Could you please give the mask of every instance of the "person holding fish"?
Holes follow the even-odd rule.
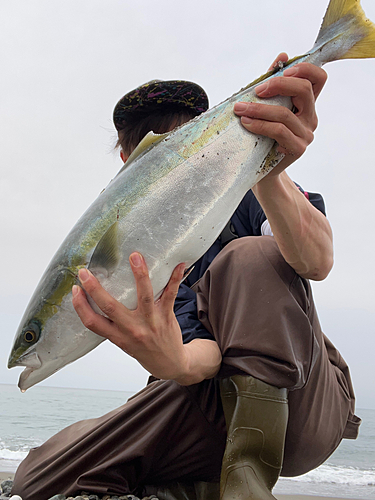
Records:
[[[245,131],[273,139],[277,145],[273,156],[278,165],[246,194],[222,234],[186,275],[184,262],[177,266],[161,296],[155,301],[146,261],[140,253],[134,251],[129,258],[137,288],[138,306],[132,311],[113,298],[86,268],[79,271],[81,286],[73,286],[73,305],[84,325],[97,334],[108,339],[141,363],[151,374],[148,385],[121,407],[100,418],[76,423],[60,432],[40,447],[32,450],[17,471],[12,492],[30,500],[40,500],[58,493],[69,495],[85,489],[97,494],[157,494],[160,499],[271,499],[273,487],[279,476],[296,476],[307,472],[325,461],[344,438],[357,438],[360,419],[354,415],[354,394],[348,367],[337,350],[322,332],[314,306],[309,280],[322,280],[328,275],[333,263],[332,231],[324,212],[324,203],[320,195],[306,192],[289,178],[285,170],[304,153],[317,126],[315,102],[326,81],[326,73],[317,66],[302,61],[256,87],[256,102],[236,102],[233,110]],[[126,94],[114,108],[114,121],[119,137],[120,154],[125,164],[148,145],[147,132],[163,134],[208,110],[208,96],[198,84],[182,81],[151,81]],[[277,95],[290,97],[294,108],[267,104],[267,99]],[[82,287],[104,314],[99,314],[92,309]],[[279,69],[287,60],[285,53],[278,55],[276,65]],[[330,5],[336,9],[338,2],[333,0]]]
[[[221,498],[227,500],[240,490],[243,498],[271,498],[271,491],[280,474],[290,476],[301,474],[321,464],[344,437],[356,438],[359,421],[354,414],[354,396],[346,364],[321,331],[315,311],[308,279],[324,280],[332,265],[332,235],[320,195],[304,193],[286,174],[285,169],[301,155],[312,140],[317,123],[314,103],[326,81],[326,72],[315,66],[304,63],[284,71],[284,75],[258,87],[256,93],[265,100],[260,104],[239,103],[233,108],[244,128],[251,132],[272,137],[278,144],[278,152],[286,155],[277,167],[248,193],[231,219],[229,243],[221,237],[200,260],[185,281],[183,263],[175,269],[161,297],[155,302],[145,260],[137,251],[129,257],[138,291],[138,308],[132,311],[113,299],[87,270],[80,271],[79,277],[85,289],[107,317],[94,313],[79,286],[74,289],[74,306],[85,326],[107,338],[136,359],[152,374],[149,385],[124,406],[99,419],[70,426],[31,454],[33,469],[41,462],[49,463],[40,479],[41,487],[34,473],[32,480],[36,495],[29,493],[26,498],[39,498],[40,490],[49,495],[58,491],[68,493],[82,489],[98,493],[158,493],[197,495],[205,487],[209,498],[215,498],[221,471]],[[156,81],[144,85],[127,94],[117,104],[114,115],[124,162],[148,131],[167,132],[208,108],[208,99],[203,89],[193,83]],[[266,98],[279,94],[291,96],[296,111],[266,105]],[[16,474],[14,491],[22,494],[21,477],[25,487],[26,460]],[[287,54],[280,54],[276,61],[287,61]],[[61,461],[69,465],[68,473]]]

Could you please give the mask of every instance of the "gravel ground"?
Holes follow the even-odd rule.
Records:
[[[66,497],[65,495],[57,494],[49,498],[48,500],[159,500],[157,496],[153,495],[145,497],[141,499],[133,495],[112,496],[107,494],[103,496],[99,496],[95,494],[91,494],[87,492],[82,491],[80,495],[73,497],[72,496]],[[0,485],[0,500],[10,500],[11,496],[11,489],[14,481],[8,480],[4,480]],[[17,495],[14,500],[18,500]]]

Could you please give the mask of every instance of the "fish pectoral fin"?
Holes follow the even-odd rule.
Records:
[[[154,132],[150,131],[141,141],[128,158],[125,164],[120,170],[117,175],[124,171],[132,162],[144,152],[149,149],[153,145],[155,145],[160,142],[169,135],[169,132],[162,134],[155,134]]]
[[[91,271],[95,269],[100,269],[102,274],[104,270],[109,276],[116,268],[120,259],[120,255],[118,241],[118,221],[117,221],[109,227],[109,228],[99,241],[93,253],[88,267]]]

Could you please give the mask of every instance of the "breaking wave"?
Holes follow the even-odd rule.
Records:
[[[348,466],[335,465],[327,463],[304,475],[293,478],[280,478],[274,490],[275,493],[288,494],[300,494],[330,496],[349,498],[375,499],[375,467],[371,467],[364,469]]]

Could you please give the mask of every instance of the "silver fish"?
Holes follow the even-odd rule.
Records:
[[[146,259],[155,295],[160,295],[176,265],[183,261],[189,266],[199,259],[219,235],[246,192],[270,171],[280,160],[274,140],[247,132],[233,112],[233,106],[237,101],[260,102],[254,91],[257,84],[282,74],[284,68],[277,68],[246,87],[224,102],[168,134],[156,137],[151,133],[144,139],[115,178],[93,203],[71,231],[50,263],[33,295],[20,324],[9,359],[8,367],[26,366],[19,379],[19,386],[23,391],[46,378],[67,364],[86,354],[105,339],[84,328],[72,305],[71,292],[80,268],[88,267],[109,293],[130,309],[135,308],[137,300],[134,279],[128,262],[129,254],[138,250]],[[300,57],[291,60],[283,67],[306,61],[320,66],[327,62],[344,58],[375,57],[375,26],[365,16],[357,0],[331,0],[316,42],[312,50]],[[291,98],[278,96],[267,100],[268,104],[292,107]]]

